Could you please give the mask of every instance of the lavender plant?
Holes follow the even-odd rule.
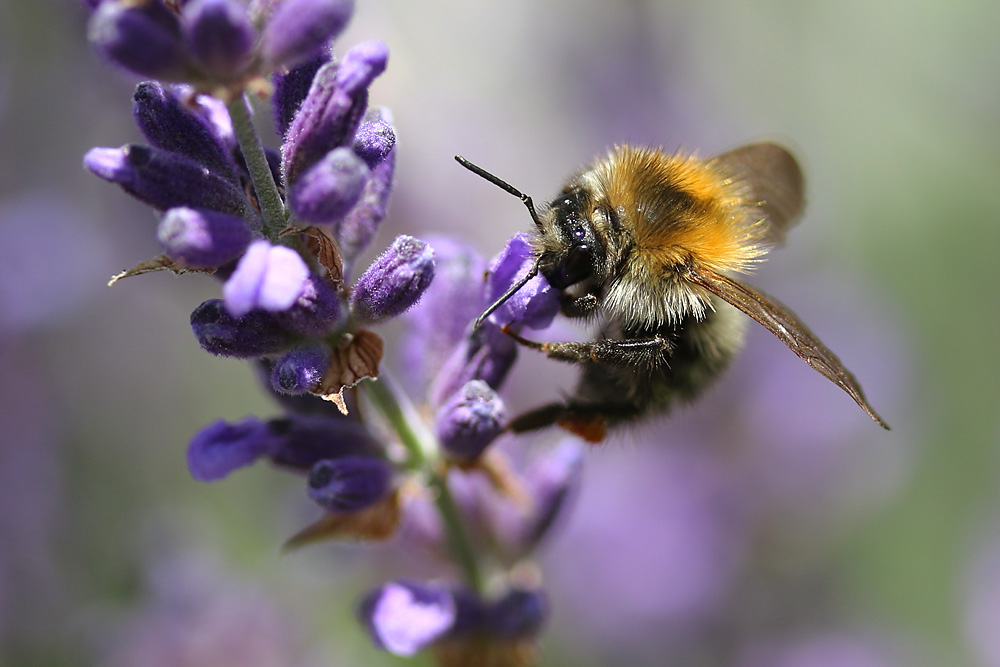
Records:
[[[290,547],[322,539],[383,540],[397,533],[441,556],[441,576],[430,581],[396,580],[377,585],[359,604],[359,617],[378,647],[405,657],[431,647],[441,665],[532,665],[535,639],[549,611],[530,556],[553,524],[581,471],[579,445],[565,443],[515,469],[495,444],[507,417],[500,389],[518,354],[514,343],[500,328],[546,328],[558,310],[557,294],[538,276],[475,332],[469,325],[477,314],[530,268],[527,240],[517,235],[489,265],[472,250],[451,239],[429,242],[401,235],[364,271],[357,263],[387,214],[394,176],[396,134],[389,110],[369,107],[369,89],[388,64],[388,49],[380,42],[361,43],[336,58],[330,45],[351,18],[352,0],[92,0],[89,36],[94,48],[116,66],[152,80],[138,84],[133,99],[134,118],[147,143],[92,149],[84,158],[85,167],[160,213],[157,237],[165,252],[120,274],[116,279],[162,270],[210,274],[221,282],[220,296],[198,305],[190,315],[193,334],[208,353],[250,361],[282,409],[277,416],[210,423],[191,439],[187,465],[197,481],[216,481],[262,458],[304,478],[304,491],[323,515],[289,539]],[[410,397],[391,379],[379,326],[402,315],[408,323],[404,372],[420,392]],[[250,96],[270,97],[281,152],[264,149],[254,125]]]

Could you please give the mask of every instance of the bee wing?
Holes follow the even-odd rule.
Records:
[[[888,430],[888,426],[869,404],[857,380],[843,365],[834,353],[821,342],[797,316],[773,298],[744,284],[706,268],[698,267],[688,267],[684,276],[687,280],[704,288],[737,308],[764,326],[812,368],[847,392],[864,411],[878,424]]]
[[[744,188],[748,200],[754,202],[765,215],[767,222],[766,241],[772,244],[783,243],[787,230],[794,225],[802,211],[804,200],[803,174],[795,158],[785,148],[773,143],[759,143],[744,146],[721,154],[709,160],[709,164],[718,169],[719,173],[733,179]]]

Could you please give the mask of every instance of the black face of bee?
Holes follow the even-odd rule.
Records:
[[[590,218],[591,206],[590,197],[584,189],[578,187],[569,189],[552,202],[547,213],[559,241],[557,250],[547,250],[542,253],[539,263],[539,270],[552,287],[561,290],[581,282],[593,276],[603,259],[603,248],[595,236]]]

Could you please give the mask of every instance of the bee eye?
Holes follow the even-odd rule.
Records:
[[[591,275],[593,268],[592,264],[593,254],[590,246],[583,244],[578,244],[571,249],[565,261],[560,267],[556,281],[553,286],[559,289],[578,283]]]

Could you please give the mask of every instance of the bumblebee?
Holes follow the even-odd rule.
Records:
[[[746,272],[773,247],[782,243],[803,209],[803,176],[797,161],[786,149],[773,143],[753,143],[707,159],[643,147],[619,146],[568,180],[553,202],[537,211],[531,197],[458,155],[458,163],[523,201],[534,223],[533,248],[535,259],[531,269],[477,319],[475,327],[538,273],[560,292],[562,313],[572,318],[594,318],[601,322],[598,338],[587,342],[532,342],[507,329],[520,344],[582,367],[579,383],[569,398],[525,413],[511,423],[514,432],[558,424],[592,441],[602,440],[607,427],[666,412],[676,403],[695,399],[721,374],[742,345],[747,322],[741,312],[767,328],[806,363],[848,393],[878,425],[889,428],[869,404],[857,380],[795,314],[773,298],[731,276]]]

